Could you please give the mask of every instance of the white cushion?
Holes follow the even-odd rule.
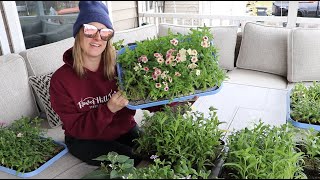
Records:
[[[36,76],[31,76],[29,77],[29,81],[36,94],[40,100],[41,104],[43,105],[46,116],[49,124],[51,128],[59,127],[62,123],[59,117],[52,108],[51,106],[49,90],[50,86],[50,82],[53,72],[46,75]]]
[[[286,78],[278,75],[251,70],[237,68],[232,71],[228,71],[227,74],[229,78],[229,79],[226,80],[226,82],[235,84],[239,84],[243,85],[261,87],[275,89],[277,89],[286,90],[287,86],[287,82]]]
[[[16,54],[8,54],[10,55],[0,56],[0,118],[0,123],[11,124],[15,120],[20,119],[22,116],[34,118],[34,117],[39,116],[39,112],[37,108],[34,96],[28,82],[28,76],[26,67],[25,63],[23,59],[20,55]]]
[[[291,32],[289,37],[288,50],[288,72],[287,77],[289,82],[312,81],[319,81],[320,79],[320,29],[312,29],[298,28],[294,28]]]
[[[63,55],[66,50],[70,48],[74,45],[74,38],[72,37],[60,41],[29,49],[26,50],[19,53],[22,57],[23,56],[26,61],[29,76],[37,76],[47,74],[53,72],[58,69],[58,68],[64,64],[63,59]]]
[[[156,25],[152,24],[148,25],[147,25],[131,29],[120,31],[115,31],[114,37],[113,38],[113,42],[116,42],[120,40],[124,40],[123,45],[129,44],[130,43],[134,43],[137,41],[142,41],[148,39],[152,39],[157,37],[157,29]]]
[[[266,72],[274,74],[283,76],[287,76],[287,41],[290,29],[285,28],[281,27],[277,27],[267,26],[255,23],[249,22],[245,25],[242,38],[239,54],[236,65],[241,68]]]
[[[218,26],[214,27],[210,27],[211,31],[213,35],[214,41],[213,41],[218,50],[219,62],[221,68],[228,70],[233,70],[234,68],[234,62],[235,50],[237,35],[237,31],[238,27],[236,26]],[[172,33],[176,33],[187,34],[190,30],[192,28],[196,28],[196,26],[176,25],[164,23],[160,23],[159,26],[159,37],[168,35],[168,29],[170,29]]]

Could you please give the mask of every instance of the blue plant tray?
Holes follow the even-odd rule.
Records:
[[[287,96],[287,112],[286,116],[287,122],[291,123],[293,126],[304,129],[308,129],[312,128],[317,131],[320,131],[320,126],[318,125],[310,124],[296,121],[291,118],[290,111],[291,111],[290,106],[291,101],[290,97],[292,90],[292,89],[288,91]]]
[[[34,176],[38,174],[48,167],[60,158],[67,153],[68,153],[68,149],[66,145],[65,144],[60,142],[54,141],[57,144],[64,146],[64,149],[59,153],[53,157],[45,163],[38,168],[33,171],[24,173],[20,172],[18,172],[15,170],[2,166],[0,166],[0,171],[1,171],[17,176],[22,178],[26,178]]]
[[[179,102],[189,100],[197,96],[197,97],[211,95],[218,93],[221,89],[223,85],[223,82],[219,88],[218,86],[210,88],[210,90],[204,91],[189,95],[185,96],[178,97],[171,100],[165,99],[167,100],[164,100],[154,101],[142,104],[134,105],[129,101],[127,108],[134,110],[146,108],[156,106],[163,105],[175,102]],[[119,63],[117,63],[117,71],[120,85],[120,89],[123,89],[122,72],[121,64]],[[125,48],[121,48],[118,52],[117,54],[119,55],[125,52]],[[130,50],[134,50],[137,45],[131,45],[129,46],[128,46]]]

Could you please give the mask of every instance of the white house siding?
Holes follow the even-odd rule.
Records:
[[[138,24],[137,1],[111,1],[113,24],[115,31],[118,31],[125,30],[133,28],[138,27]]]
[[[199,12],[199,1],[165,1],[165,13],[183,13],[198,14]]]
[[[216,15],[227,15],[242,16],[246,15],[246,7],[247,1],[198,1],[201,3],[201,7],[202,7],[200,10],[201,14]],[[213,20],[210,22],[209,20],[205,20],[204,23],[209,24],[215,26],[222,25],[226,25],[230,24],[229,20],[220,21],[218,18],[217,20]]]
[[[164,13],[186,13],[195,14],[199,14],[199,1],[165,1],[164,9]],[[191,20],[190,18],[186,17],[183,24],[181,21],[181,20],[176,21],[171,18],[168,18],[164,21],[167,23],[181,24],[191,25],[195,25],[199,23],[197,19],[195,19]]]

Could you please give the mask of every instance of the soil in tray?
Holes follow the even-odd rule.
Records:
[[[304,169],[303,167],[303,172],[304,172],[308,179],[320,179],[320,166],[317,162],[313,162],[309,159],[308,158],[304,158],[305,164]],[[315,165],[312,164],[316,163],[315,164]]]

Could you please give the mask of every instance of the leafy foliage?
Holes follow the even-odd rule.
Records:
[[[217,127],[223,122],[219,122],[216,114],[216,110],[212,106],[210,109],[210,113],[209,117],[205,117],[203,113],[196,111],[191,111],[191,107],[186,104],[177,107],[173,112],[169,106],[165,106],[165,110],[156,112],[152,115],[144,114],[144,118],[141,123],[141,126],[144,131],[144,134],[137,141],[139,145],[135,152],[142,154],[146,154],[150,157],[153,153],[161,158],[159,159],[165,159],[171,162],[175,162],[178,166],[182,161],[186,161],[187,168],[195,168],[197,172],[206,171],[208,167],[212,167],[214,161],[220,154],[223,148],[221,140],[223,137],[223,132]]]
[[[129,159],[129,157],[123,155],[119,155],[115,152],[110,152],[106,155],[103,155],[95,159],[102,161],[100,168],[84,176],[82,179],[178,179],[191,178],[195,179],[196,177],[200,177],[205,178],[209,176],[204,172],[197,173],[194,169],[187,168],[184,161],[181,163],[179,172],[175,172],[171,167],[170,163],[166,162],[165,160],[161,160],[154,156],[154,163],[149,165],[145,167],[139,168],[134,167],[133,159]],[[193,175],[188,175],[188,173],[193,173]],[[107,164],[104,162],[111,162]]]
[[[226,172],[230,172],[229,178],[252,179],[283,179],[306,178],[302,167],[304,153],[297,150],[294,138],[296,134],[294,129],[291,124],[284,124],[279,127],[274,127],[267,125],[260,121],[259,123],[254,124],[253,130],[246,128],[232,133],[228,138],[228,142],[227,143],[229,148],[224,165],[223,166]]]
[[[17,171],[17,173],[21,172],[23,173],[32,171],[36,169],[48,160],[54,156],[56,150],[58,145],[54,143],[50,137],[44,139],[44,130],[40,128],[40,122],[43,120],[38,118],[31,119],[27,117],[21,117],[23,118],[14,121],[11,125],[5,126],[5,124],[0,124],[0,165],[4,167],[12,169]]]
[[[293,88],[290,96],[291,100],[290,106],[291,110],[290,114],[293,120],[300,122],[314,124],[320,124],[320,110],[319,112],[320,106],[320,84],[315,82],[314,81],[312,86],[307,87],[302,83],[297,83],[294,88]]]
[[[123,53],[118,54],[117,61],[121,65],[122,75],[123,89],[129,101],[144,100],[148,100],[152,101],[162,99],[172,99],[176,97],[193,94],[198,90],[203,91],[220,86],[227,76],[225,72],[219,66],[218,59],[219,59],[217,50],[213,43],[213,36],[208,27],[199,27],[195,29],[191,29],[187,35],[179,34],[174,34],[169,30],[168,35],[161,37],[147,40],[140,42],[136,42],[136,46],[132,51],[126,46]]]

